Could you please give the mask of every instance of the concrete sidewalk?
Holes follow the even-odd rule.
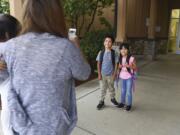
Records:
[[[118,108],[114,107],[110,102],[109,93],[107,93],[107,97],[105,102],[106,106],[103,110],[99,111],[96,108],[99,101],[100,91],[97,79],[84,84],[77,87],[77,96],[78,116],[79,118],[77,126],[71,135],[179,135],[180,131],[180,72],[180,55],[168,55],[166,56],[161,56],[158,61],[150,62],[142,60],[138,61],[138,66],[141,67],[136,87],[136,91],[134,95],[133,107],[132,112],[127,112]],[[120,90],[116,90],[116,96],[119,101]],[[3,133],[0,130],[0,135]]]
[[[158,61],[156,61],[147,64],[142,62],[137,65],[143,65],[143,68],[140,68],[140,74],[138,80],[137,79],[136,91],[134,95],[133,109],[132,112],[127,112],[113,106],[110,101],[109,95],[107,92],[107,97],[105,102],[106,106],[103,110],[97,111],[96,107],[99,101],[100,91],[98,84],[98,80],[94,80],[78,87],[77,88],[77,101],[79,121],[72,135],[179,135],[180,131],[180,67],[180,56],[174,55],[161,56]],[[120,90],[116,90],[118,100],[119,100]]]

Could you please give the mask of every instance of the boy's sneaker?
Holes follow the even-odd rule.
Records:
[[[124,108],[125,105],[122,103],[121,103],[116,107],[120,108]]]
[[[112,100],[111,98],[111,101],[113,104],[117,106],[119,104],[114,97]]]
[[[99,110],[103,108],[104,106],[104,101],[100,101],[98,105],[97,106],[98,111]]]
[[[129,105],[126,106],[126,111],[130,111],[131,110],[131,106]]]

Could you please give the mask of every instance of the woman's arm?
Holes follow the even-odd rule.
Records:
[[[69,62],[70,67],[72,74],[73,78],[80,80],[84,80],[88,79],[89,76],[91,72],[91,70],[90,66],[84,56],[79,46],[79,40],[78,42],[76,38],[74,41],[71,41],[75,44],[68,44],[68,48],[67,48],[65,56]]]

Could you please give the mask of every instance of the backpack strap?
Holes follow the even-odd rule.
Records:
[[[100,70],[102,67],[103,58],[105,50],[101,50],[100,53]]]
[[[115,50],[111,49],[111,57],[113,66],[115,69]],[[105,51],[106,50],[102,50],[100,53],[100,65],[102,66],[103,59]]]
[[[126,62],[129,64],[131,56],[132,55],[128,55],[126,59]],[[132,74],[131,71],[130,67],[129,69],[128,67],[127,70],[130,74]]]
[[[115,69],[115,50],[111,49],[111,57],[113,66]]]
[[[126,59],[126,61],[129,65],[130,59],[132,55],[128,55]],[[120,55],[119,60],[119,62],[122,66],[122,58],[124,58]],[[129,69],[128,67],[127,70],[130,74],[132,74],[131,71],[130,67]],[[122,69],[121,67],[120,71],[120,73]]]
[[[103,58],[105,50],[101,50],[100,53],[100,62],[102,65],[103,59]]]

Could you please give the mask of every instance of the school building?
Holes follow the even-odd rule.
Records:
[[[180,54],[180,9],[180,1],[178,0],[116,0],[116,22],[117,37],[116,41],[119,42],[127,41],[131,43],[133,48],[137,48],[137,51],[143,52],[146,56],[150,56],[153,60],[154,59],[157,53],[165,53],[170,52]]]
[[[114,25],[116,32],[116,43],[118,44],[121,42],[129,42],[134,53],[147,56],[149,58],[153,59],[157,56],[155,55],[161,53],[165,54],[169,52],[173,53],[180,54],[180,0],[115,0],[113,5],[115,10],[112,13],[112,8],[107,9],[105,15],[110,21],[110,23]],[[20,20],[22,20],[22,0],[9,0],[10,4],[10,13]],[[95,27],[97,24],[100,29],[98,22],[95,21]]]
[[[131,47],[139,54],[146,56],[151,59],[155,59],[157,53],[167,53],[169,54],[160,56],[158,61],[137,61],[138,68],[140,68],[138,78],[136,82],[136,90],[133,97],[133,105],[132,112],[128,113],[123,110],[119,110],[119,108],[113,106],[110,101],[109,93],[107,93],[107,97],[105,102],[106,106],[103,110],[100,111],[96,110],[96,106],[99,100],[100,92],[99,84],[97,79],[83,84],[76,88],[78,113],[78,117],[79,119],[76,127],[72,134],[73,135],[179,135],[180,131],[179,125],[180,121],[179,115],[180,113],[180,82],[179,84],[180,76],[180,53],[180,0],[114,0],[114,13],[110,11],[108,15],[109,19],[108,20],[112,19],[111,23],[116,27],[116,44],[118,45],[122,42],[127,42],[131,43]],[[22,18],[22,0],[10,0],[11,14],[21,20]],[[120,95],[120,89],[116,89],[116,98],[119,99]],[[0,135],[3,135],[2,131],[0,126]],[[108,12],[108,8],[106,12]]]

